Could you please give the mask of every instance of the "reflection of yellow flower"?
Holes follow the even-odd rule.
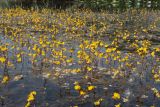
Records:
[[[114,92],[112,98],[116,100],[119,99],[120,99],[120,94],[116,92]]]

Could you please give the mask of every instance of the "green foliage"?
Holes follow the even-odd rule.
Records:
[[[112,7],[111,2],[112,4],[112,0],[79,0],[79,3],[84,7],[94,9],[107,9]]]
[[[113,9],[124,10],[128,8],[150,8],[155,9],[160,8],[160,0],[76,0],[84,7],[85,7],[93,9]]]
[[[66,9],[64,8],[72,7],[85,8],[89,8],[93,10],[99,10],[103,9],[112,10],[125,10],[129,8],[146,8],[159,9],[160,7],[160,0],[0,0],[0,6],[3,7],[11,7],[16,5],[17,6],[28,7],[35,6],[44,8],[44,7],[61,8]]]

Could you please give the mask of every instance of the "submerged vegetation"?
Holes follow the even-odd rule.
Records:
[[[1,106],[8,107],[16,106],[17,107],[96,107],[160,107],[160,52],[160,11],[147,11],[146,9],[138,10],[131,9],[119,14],[110,13],[106,11],[94,12],[88,9],[64,10],[59,10],[43,9],[39,10],[33,9],[12,8],[10,9],[0,9],[0,66],[1,75],[0,94],[0,100]]]

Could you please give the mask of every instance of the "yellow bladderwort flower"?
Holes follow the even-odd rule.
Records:
[[[104,46],[104,43],[101,41],[99,45],[102,46]]]
[[[106,53],[110,53],[115,51],[117,49],[115,48],[107,48],[106,51]]]
[[[2,52],[7,51],[7,47],[5,46],[1,46],[0,49]]]
[[[94,68],[91,67],[87,67],[87,70],[90,71]]]
[[[76,90],[80,90],[81,88],[82,87],[78,84],[74,86],[75,91]]]
[[[3,63],[7,60],[6,59],[5,57],[0,57],[0,62]]]
[[[122,104],[120,103],[118,104],[116,104],[115,107],[122,107],[120,105]]]
[[[17,60],[17,62],[22,62],[22,58],[20,56]]]
[[[30,107],[31,105],[31,103],[30,102],[26,102],[28,103],[24,106],[26,107]]]
[[[99,99],[96,101],[94,103],[95,106],[99,106],[103,100],[101,97],[100,99]]]
[[[92,63],[91,62],[91,59],[87,59],[86,62],[88,64]]]
[[[79,46],[81,49],[85,47],[83,46],[85,45],[81,44]]]
[[[154,50],[151,54],[152,57],[155,57],[155,53]]]
[[[100,101],[98,100],[99,101],[95,101],[94,104],[95,106],[99,106],[100,105]]]
[[[80,95],[85,95],[87,93],[85,91],[81,90],[79,92]]]
[[[45,51],[42,50],[41,52],[42,56],[45,56],[45,54],[46,56]]]
[[[3,76],[3,78],[1,82],[3,84],[4,84],[8,83],[9,79],[9,76],[5,75],[7,76]]]
[[[148,49],[146,47],[142,47],[138,49],[137,52],[139,55],[143,56],[147,54],[148,53]]]
[[[82,69],[76,69],[76,71],[78,74],[81,70]]]
[[[35,99],[36,93],[37,95],[36,91],[33,91],[29,93],[27,100],[27,105],[26,103],[25,107],[30,107],[32,101],[36,100]]]
[[[59,65],[60,65],[60,61],[53,61],[54,64]]]
[[[91,85],[87,87],[89,92],[90,91],[91,91],[95,89],[95,86]]]
[[[118,100],[116,99],[120,99],[120,94],[116,92],[114,92],[112,98],[113,99]]]
[[[160,48],[156,47],[158,48],[155,48],[156,53],[157,52],[160,52]]]
[[[34,47],[31,49],[35,51],[37,49],[37,45],[35,44],[34,43]]]
[[[35,100],[36,92],[37,91],[33,91],[29,93],[31,94],[28,95],[28,97],[27,101],[29,102]]]
[[[72,53],[74,52],[74,49],[70,49],[69,52]]]
[[[16,57],[18,58],[22,55],[19,54],[17,54]]]
[[[160,98],[160,91],[158,89],[154,88],[151,89],[157,98]]]
[[[43,48],[47,47],[48,46],[44,43],[42,44],[41,44]]]
[[[71,59],[67,59],[66,62],[69,63],[73,62],[73,58],[69,58]]]
[[[79,107],[77,106],[69,106],[72,107]]]
[[[160,82],[160,70],[157,72],[154,71],[154,69],[152,70],[153,78],[154,78],[156,82]]]

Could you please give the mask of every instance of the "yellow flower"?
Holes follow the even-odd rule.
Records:
[[[120,99],[120,94],[116,92],[114,92],[112,98],[116,100],[119,99]]]
[[[22,62],[22,58],[20,56],[17,60],[17,62]]]
[[[30,91],[30,95],[29,93],[27,101],[30,102],[35,100],[36,91],[32,91],[31,93]]]
[[[160,51],[160,48],[156,47],[158,48],[155,48],[155,51],[158,52]]]
[[[73,58],[69,58],[71,59],[67,59],[66,62],[69,63],[73,62]]]
[[[123,102],[128,102],[129,101],[128,98],[123,98]]]
[[[9,76],[4,76],[1,83],[4,84],[8,82],[9,80]]]
[[[1,48],[0,46],[0,50],[4,52],[5,51],[8,49],[4,46],[2,46]]]
[[[29,102],[34,100],[34,97],[32,93],[31,96],[30,94],[27,100]]]
[[[92,67],[87,67],[87,70],[90,71],[92,70]]]
[[[120,105],[122,104],[120,103],[114,106],[117,107],[122,107]]]
[[[77,85],[80,83],[76,81],[75,80],[74,84]]]
[[[41,38],[39,41],[39,44],[43,44],[43,42]]]
[[[98,100],[99,101],[95,101],[94,104],[95,106],[99,106],[100,105],[100,101]]]
[[[146,47],[142,47],[137,50],[138,54],[143,56],[147,54],[148,52],[147,48]]]
[[[100,99],[99,99],[96,101],[94,103],[95,106],[99,106],[103,100],[101,97]]]
[[[6,59],[5,57],[0,57],[0,62],[3,63],[7,60]]]
[[[147,33],[147,29],[142,29],[143,32]]]
[[[157,98],[160,98],[160,93],[158,89],[154,88],[151,89]]]
[[[30,102],[26,102],[28,103],[24,106],[26,107],[30,107],[31,105],[31,103]]]
[[[60,61],[54,61],[53,63],[57,65],[60,65]]]
[[[152,57],[155,57],[155,53],[154,50],[151,54]]]
[[[91,63],[91,59],[86,59],[86,63],[88,64]]]
[[[80,95],[85,95],[87,93],[85,91],[81,90],[80,89],[80,93],[79,91]]]
[[[74,86],[75,91],[76,90],[80,90],[81,88],[81,86],[77,84],[77,85]]]
[[[95,89],[95,86],[91,85],[89,86],[88,87],[88,91],[91,91]]]
[[[69,106],[72,107],[79,107],[77,106]]]
[[[47,55],[45,53],[45,51],[42,51],[41,55],[42,53],[42,57],[43,56]]]
[[[81,70],[82,69],[76,69],[76,71],[78,74]]]
[[[26,103],[25,107],[30,107],[31,106],[31,102],[35,100],[36,92],[37,91],[33,91],[29,93],[27,100],[27,105]]]
[[[22,55],[19,54],[17,54],[16,57],[18,58]]]

